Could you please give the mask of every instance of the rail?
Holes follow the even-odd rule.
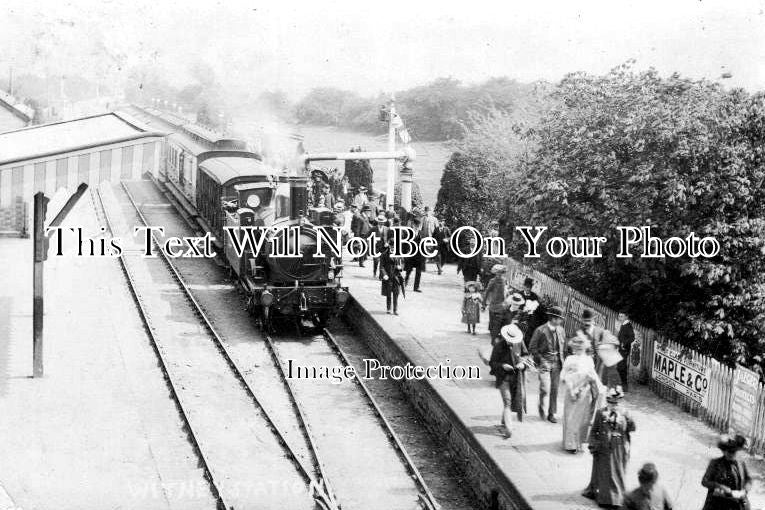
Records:
[[[218,509],[223,510],[230,508],[225,502],[218,484],[214,478],[196,435],[189,420],[169,371],[167,362],[159,346],[154,329],[139,292],[134,278],[123,258],[119,257],[120,265],[131,293],[137,306],[138,312],[159,362],[160,367],[177,409],[182,419],[188,437],[199,460],[199,464],[203,470],[205,478],[208,482],[211,492],[216,500]],[[99,189],[95,188],[92,195],[97,216],[102,216],[104,225],[114,235],[113,225]]]
[[[316,480],[312,473],[303,464],[300,459],[290,447],[284,436],[266,409],[259,400],[229,351],[221,337],[173,263],[160,247],[160,244],[152,232],[151,238],[154,246],[176,282],[213,340],[217,348],[249,397],[262,413],[269,427],[285,451],[286,455],[293,463],[308,486],[316,503],[324,510],[337,510],[338,508],[333,494],[328,490],[328,486],[325,480]],[[144,226],[149,226],[147,221],[126,185],[122,183],[122,187],[129,201],[135,210],[137,215]]]
[[[373,409],[375,415],[383,426],[396,451],[400,457],[410,475],[419,489],[419,501],[423,509],[428,510],[439,510],[440,506],[427,486],[419,471],[411,458],[407,453],[401,441],[393,429],[391,424],[384,415],[379,405],[362,379],[354,376],[353,380],[361,389],[365,397]],[[346,354],[341,348],[332,334],[326,328],[322,330],[322,334],[327,342],[334,351],[344,366],[348,367],[352,365]]]

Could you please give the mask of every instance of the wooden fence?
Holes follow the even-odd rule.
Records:
[[[636,366],[629,360],[629,379],[647,383],[655,394],[675,404],[693,415],[701,418],[721,432],[731,432],[736,370],[668,339],[648,328],[632,322],[636,339],[640,349],[639,361]],[[536,270],[513,259],[507,259],[507,277],[512,286],[521,288],[526,277],[535,280],[534,289],[538,294],[548,296],[563,308],[565,319],[564,326],[568,335],[573,335],[578,325],[579,318],[584,308],[592,309],[596,324],[617,333],[617,312]],[[677,353],[677,359],[691,367],[695,367],[705,375],[703,380],[709,381],[704,401],[677,390],[674,386],[655,379],[654,370],[657,344],[663,349]],[[754,390],[755,400],[752,404],[751,430],[734,430],[747,436],[750,440],[750,451],[765,453],[765,386],[759,382]]]

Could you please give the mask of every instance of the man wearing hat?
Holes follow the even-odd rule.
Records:
[[[723,435],[719,440],[717,446],[723,452],[723,456],[711,460],[702,479],[702,485],[709,490],[702,510],[749,510],[750,506],[748,494],[752,487],[752,479],[743,460],[737,459],[737,452],[746,447],[746,438],[738,434],[734,436]]]
[[[367,189],[365,186],[360,186],[356,194],[353,199],[353,203],[360,208],[364,206],[368,202]]]
[[[450,252],[449,242],[452,234],[451,230],[445,223],[443,219],[439,220],[437,218],[438,225],[433,235],[438,242],[438,255],[436,259],[438,274],[442,274],[443,267],[446,263]]]
[[[369,221],[369,216],[370,210],[369,206],[365,204],[362,208],[361,212],[355,214],[352,223],[352,230],[355,236],[362,238],[367,238],[371,229],[371,225]],[[358,258],[359,266],[364,267],[364,262],[368,256],[364,255]]]
[[[493,276],[486,286],[483,298],[483,309],[489,308],[489,325],[490,339],[493,344],[498,338],[503,319],[505,308],[506,288],[505,275],[507,268],[502,264],[496,264],[490,269]]]
[[[526,409],[525,370],[530,364],[527,350],[523,341],[523,333],[514,323],[503,327],[500,332],[501,340],[494,345],[489,362],[491,369],[491,374],[495,376],[495,386],[499,389],[503,404],[501,426],[504,430],[506,439],[511,437],[512,431],[512,414],[516,413],[519,421],[522,421]]]
[[[405,285],[408,285],[411,273],[414,269],[415,273],[413,288],[413,292],[421,292],[420,287],[421,276],[422,272],[425,268],[425,257],[418,249],[414,255],[405,259],[404,267],[405,269]],[[410,227],[415,230],[416,234],[412,241],[415,245],[419,245],[422,238],[420,231],[420,220],[414,219]]]
[[[423,237],[433,237],[438,226],[438,221],[435,217],[430,207],[426,206],[424,209],[424,215],[421,219],[421,233]]]
[[[603,341],[605,330],[602,328],[594,324],[594,315],[591,309],[584,309],[581,314],[580,319],[580,330],[587,338],[590,342],[593,356],[593,360],[595,364],[596,371],[600,370],[601,363],[597,355],[597,350]]]
[[[373,257],[373,277],[377,276],[380,259],[380,254],[382,250],[387,244],[388,233],[389,229],[386,225],[386,217],[381,213],[375,219],[371,227],[369,235],[376,235],[378,240],[377,243],[377,250],[378,256]]]
[[[538,368],[539,386],[540,384],[538,411],[541,419],[546,419],[552,423],[557,423],[556,413],[557,407],[558,388],[560,380],[560,374],[567,347],[566,345],[565,332],[562,326],[564,321],[563,310],[558,306],[552,306],[547,311],[547,322],[536,328],[530,340],[529,349]]]

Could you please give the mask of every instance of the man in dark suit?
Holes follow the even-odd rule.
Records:
[[[369,220],[369,216],[371,212],[371,208],[368,205],[364,205],[361,212],[356,219],[357,233],[358,237],[366,239],[369,235],[371,231],[371,225]],[[364,263],[368,255],[364,255],[358,258],[359,267],[365,267]]]
[[[622,311],[618,315],[617,319],[621,324],[618,334],[619,346],[619,352],[623,358],[617,365],[617,370],[621,380],[622,388],[625,393],[628,389],[628,377],[629,357],[632,344],[635,339],[634,329],[626,312]]]
[[[442,274],[443,266],[446,264],[449,253],[449,241],[452,234],[451,229],[445,224],[443,220],[439,220],[439,224],[435,231],[434,236],[438,242],[438,255],[436,259],[438,274]]]
[[[409,279],[412,271],[415,271],[413,290],[415,292],[421,292],[420,287],[421,274],[425,267],[425,258],[418,249],[416,253],[411,257],[407,257],[404,264],[405,270],[405,286],[408,285]],[[421,225],[419,219],[413,219],[410,226],[415,230],[416,234],[412,242],[419,246],[422,239],[420,228]]]
[[[380,213],[372,224],[369,235],[377,235],[377,244],[376,242],[377,253],[381,254],[384,247],[388,244],[387,242],[389,227],[386,226],[386,219],[384,215]],[[377,277],[380,260],[380,255],[373,257],[373,277]]]
[[[552,306],[547,311],[548,322],[538,327],[534,332],[530,341],[529,350],[532,355],[537,366],[540,385],[538,411],[541,419],[556,423],[558,387],[560,382],[560,373],[567,348],[565,332],[562,326],[564,321],[563,310],[557,306]],[[549,404],[546,402],[549,395]]]

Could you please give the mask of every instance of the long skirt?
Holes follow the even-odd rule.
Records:
[[[618,506],[622,504],[625,491],[625,472],[629,457],[630,443],[614,438],[610,443],[610,447],[603,451],[599,451],[594,455],[595,483],[597,490],[597,504],[602,505],[614,505]]]
[[[566,388],[564,400],[563,443],[564,450],[575,450],[581,448],[582,444],[587,441],[590,426],[593,415],[592,401],[592,394],[587,387],[575,401],[571,396],[571,392]]]

